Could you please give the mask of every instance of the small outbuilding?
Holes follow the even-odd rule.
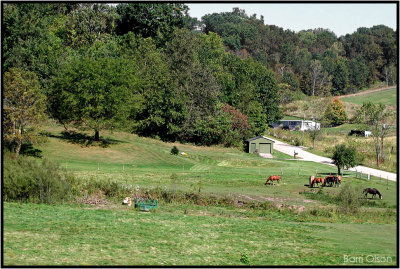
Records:
[[[258,137],[251,138],[245,141],[248,142],[248,152],[251,153],[268,153],[272,154],[273,152],[273,144],[275,143],[274,141],[263,136],[256,136]]]

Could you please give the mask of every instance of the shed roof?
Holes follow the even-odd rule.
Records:
[[[265,139],[273,143],[274,143],[276,142],[264,136],[256,136],[258,137],[251,138],[245,141],[247,141],[247,142],[261,138]]]

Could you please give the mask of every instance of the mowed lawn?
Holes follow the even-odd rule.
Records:
[[[4,203],[4,265],[243,265],[241,259],[245,255],[250,265],[355,265],[345,261],[345,255],[353,257],[364,257],[364,262],[356,265],[372,264],[377,265],[394,265],[396,260],[396,225],[383,224],[309,223],[263,218],[251,218],[225,217],[209,215],[194,214],[169,207],[165,207],[153,213],[147,213],[125,208],[121,205],[108,209],[100,209],[86,206],[62,205],[53,206],[49,205]],[[367,255],[373,255],[384,258],[386,262],[367,262]]]
[[[396,106],[397,94],[397,89],[395,88],[392,88],[388,89],[374,92],[357,95],[355,96],[343,97],[340,99],[344,102],[356,104],[361,105],[365,102],[382,103],[386,105],[395,106]]]

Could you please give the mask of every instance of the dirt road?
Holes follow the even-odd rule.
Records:
[[[298,153],[297,158],[302,158],[296,160],[307,161],[311,161],[328,165],[334,166],[332,159],[316,155],[308,152],[303,149],[305,148],[295,146],[281,142],[272,138],[268,137],[267,138],[276,142],[274,144],[274,149],[289,155],[293,156],[294,152]],[[351,171],[355,171],[363,173],[372,175],[376,177],[379,177],[393,181],[397,181],[397,174],[388,172],[367,167],[363,166],[356,166],[348,170]]]

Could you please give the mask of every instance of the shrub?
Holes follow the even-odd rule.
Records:
[[[344,213],[356,213],[358,212],[363,200],[362,197],[362,193],[360,190],[348,183],[342,187],[340,191],[337,195],[337,199],[339,203],[339,210],[343,212]]]
[[[74,184],[75,178],[70,174],[63,170],[56,164],[46,159],[41,162],[29,157],[21,156],[15,156],[10,153],[4,153],[4,160],[3,196],[5,201],[24,201],[46,203],[55,203],[64,201],[70,198],[72,194],[72,190],[71,186]]]
[[[347,115],[345,109],[345,108],[342,102],[339,98],[336,97],[331,100],[326,109],[324,114],[324,118],[325,124],[330,125],[339,125],[344,123],[347,119]]]
[[[176,155],[180,154],[179,153],[179,149],[175,146],[173,146],[171,150],[171,154]]]

